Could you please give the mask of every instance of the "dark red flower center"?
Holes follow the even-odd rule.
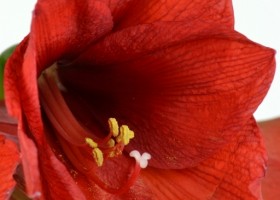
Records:
[[[109,118],[108,122],[109,128],[108,134],[104,136],[100,130],[92,130],[78,120],[71,111],[63,95],[65,93],[69,92],[62,84],[59,80],[57,73],[57,66],[53,64],[53,66],[44,71],[38,80],[41,104],[43,111],[47,117],[55,133],[55,137],[65,156],[74,168],[107,192],[114,194],[121,194],[127,191],[136,181],[141,169],[147,167],[147,160],[150,159],[150,154],[144,153],[142,158],[138,151],[132,151],[130,156],[135,158],[136,162],[131,163],[130,171],[126,173],[131,175],[126,180],[119,188],[111,187],[102,181],[95,172],[100,169],[109,158],[116,158],[122,155],[124,148],[134,136],[134,132],[126,125],[119,126],[117,120],[114,118]]]

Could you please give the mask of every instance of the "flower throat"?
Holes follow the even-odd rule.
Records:
[[[119,126],[117,120],[114,118],[108,118],[109,131],[108,135],[102,138],[90,130],[79,122],[72,113],[64,99],[62,92],[70,92],[60,83],[56,70],[58,66],[54,65],[53,66],[44,71],[38,80],[41,104],[44,111],[54,129],[56,137],[66,157],[78,172],[83,174],[90,182],[97,185],[104,190],[112,194],[120,195],[128,191],[131,186],[136,182],[142,168],[146,168],[151,157],[148,153],[141,154],[136,150],[130,152],[130,156],[135,158],[135,162],[131,163],[130,169],[126,174],[130,174],[124,183],[119,184],[122,185],[117,188],[113,188],[100,179],[97,175],[96,171],[101,169],[108,159],[123,156],[124,147],[129,144],[130,140],[134,138],[134,132],[126,125]]]

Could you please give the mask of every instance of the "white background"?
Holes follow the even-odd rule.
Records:
[[[280,0],[233,0],[235,12],[235,29],[244,34],[250,39],[267,46],[274,48],[280,52]],[[20,42],[24,36],[28,33],[31,19],[31,14],[36,0],[3,0],[0,4],[0,52],[1,52],[8,47],[13,44]],[[276,74],[271,88],[267,96],[264,101],[258,109],[255,115],[258,120],[270,119],[280,115],[280,68]],[[280,56],[280,55],[277,55],[277,63],[279,63]]]

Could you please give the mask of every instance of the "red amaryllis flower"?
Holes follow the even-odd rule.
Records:
[[[252,115],[266,94],[274,73],[274,51],[252,42],[233,30],[233,17],[231,1],[221,0],[200,1],[174,0],[113,0],[87,1],[39,0],[34,10],[30,34],[23,40],[7,63],[5,74],[5,88],[6,100],[9,112],[19,120],[18,132],[27,192],[32,197],[42,199],[231,199],[261,199],[260,182],[265,173],[266,163],[266,154],[260,134]],[[123,126],[118,128],[117,121]]]

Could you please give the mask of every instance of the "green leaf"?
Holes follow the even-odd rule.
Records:
[[[15,49],[17,45],[14,45],[10,47],[3,52],[0,56],[0,100],[3,100],[4,98],[4,88],[3,86],[4,82],[3,84],[4,71],[4,67],[7,60],[13,52]]]

